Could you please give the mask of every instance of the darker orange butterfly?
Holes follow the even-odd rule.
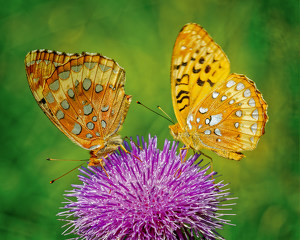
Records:
[[[184,26],[177,37],[173,51],[171,69],[171,89],[173,106],[178,123],[170,126],[171,133],[176,140],[180,140],[185,144],[187,149],[191,148],[199,152],[203,148],[211,150],[223,157],[236,160],[240,160],[244,156],[241,151],[255,149],[260,137],[264,134],[265,125],[268,119],[267,112],[267,105],[254,83],[244,75],[236,74],[230,74],[230,64],[226,55],[202,27],[194,23],[191,23]]]
[[[125,82],[125,71],[113,60],[98,54],[93,54],[84,52],[81,54],[73,54],[63,53],[47,50],[36,50],[28,53],[25,58],[25,64],[26,72],[30,88],[38,104],[51,121],[69,138],[81,147],[90,151],[90,155],[89,165],[94,166],[98,166],[102,165],[102,159],[122,145],[122,140],[118,133],[125,119],[131,100],[131,96],[125,94],[124,86]]]

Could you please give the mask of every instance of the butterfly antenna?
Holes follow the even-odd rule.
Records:
[[[175,123],[171,117],[159,106],[156,107],[165,114],[170,120],[174,125]]]
[[[48,158],[45,160],[52,161],[88,161],[89,159],[78,160],[64,159],[58,159]]]
[[[50,180],[50,184],[54,183],[54,182],[63,177],[75,170],[82,166],[84,163],[85,165],[85,162],[81,164],[72,169],[66,173],[55,179],[51,181]]]
[[[159,113],[153,110],[141,103],[142,102],[137,101],[136,103],[141,105],[154,113],[164,118],[174,124],[174,122],[170,120],[170,119]]]

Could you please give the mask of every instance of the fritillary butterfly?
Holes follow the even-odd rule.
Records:
[[[187,147],[199,151],[203,148],[211,150],[223,157],[236,160],[239,160],[245,156],[240,151],[255,149],[260,137],[264,134],[265,125],[268,119],[267,112],[267,105],[254,83],[244,75],[234,74],[230,74],[230,64],[226,55],[202,27],[193,23],[184,26],[177,37],[173,51],[171,67],[171,84],[172,100],[175,113],[178,123],[170,126],[169,127],[174,138],[183,142]]]
[[[124,86],[125,82],[125,71],[113,60],[98,54],[93,54],[85,52],[81,54],[71,54],[58,52],[47,50],[36,50],[28,53],[25,58],[25,64],[26,72],[30,88],[38,104],[51,121],[69,138],[81,147],[90,151],[90,158],[89,165],[94,166],[102,165],[102,158],[117,149],[121,145],[122,140],[118,133],[128,111],[131,100],[131,96],[125,94]]]

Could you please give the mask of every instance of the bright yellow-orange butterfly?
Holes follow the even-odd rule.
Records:
[[[113,60],[98,54],[92,54],[84,52],[81,54],[73,54],[63,53],[47,50],[36,50],[28,53],[25,58],[25,64],[26,72],[30,88],[38,104],[51,121],[69,138],[81,147],[90,151],[90,155],[89,165],[96,166],[101,166],[103,157],[117,149],[122,144],[122,140],[118,133],[126,116],[131,100],[131,96],[125,94],[124,88],[125,80],[125,71]]]
[[[170,126],[169,127],[174,138],[183,142],[187,148],[191,148],[197,151],[204,148],[211,150],[223,157],[236,160],[239,160],[245,156],[240,151],[255,149],[260,137],[264,134],[265,125],[268,119],[266,110],[267,105],[254,83],[244,75],[234,74],[230,74],[230,64],[226,55],[202,27],[194,23],[189,23],[182,28],[176,40],[173,51],[171,67],[171,84],[172,100],[175,113],[178,123]]]

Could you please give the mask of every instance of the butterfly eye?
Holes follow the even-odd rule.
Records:
[[[179,132],[178,129],[179,131],[178,126],[178,124],[174,124],[176,125],[170,125],[169,127],[170,131],[174,138],[176,138],[178,136]]]

